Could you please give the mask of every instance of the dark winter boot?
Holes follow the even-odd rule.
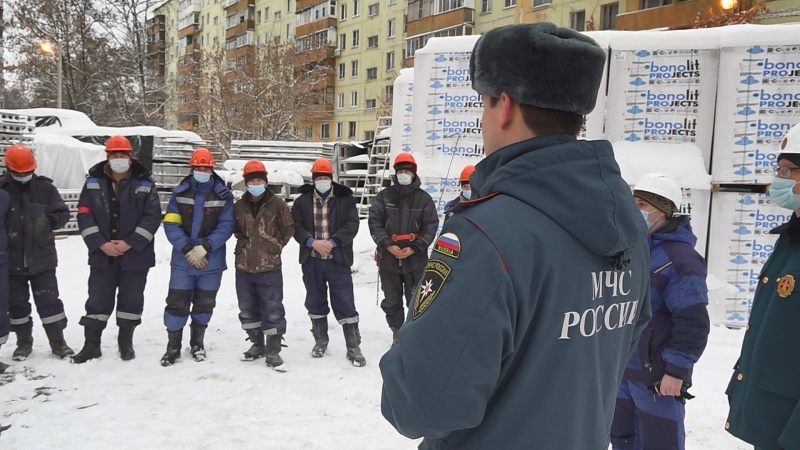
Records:
[[[391,346],[394,347],[398,342],[398,338],[399,330],[398,328],[390,327],[390,328],[392,332],[392,342]]]
[[[72,362],[76,364],[84,363],[89,360],[101,357],[101,350],[100,346],[102,331],[86,327],[84,327],[85,341],[84,346],[80,352],[72,357]]]
[[[172,332],[168,331],[168,341],[166,353],[161,357],[161,365],[165,367],[173,365],[181,355],[183,329]]]
[[[263,333],[260,329],[248,329],[247,332],[248,338],[252,343],[251,347],[243,354],[242,361],[251,361],[265,356],[266,354],[265,337]]]
[[[190,338],[191,353],[196,362],[204,361],[206,358],[206,353],[204,347],[204,335],[207,325],[195,323],[193,322],[190,327],[191,331]]]
[[[312,350],[312,357],[319,358],[323,356],[327,348],[329,342],[327,317],[323,317],[321,318],[316,318],[312,319],[312,334],[315,340],[315,344]]]
[[[122,361],[128,361],[135,358],[135,353],[132,342],[135,326],[136,325],[125,325],[119,327],[118,342],[118,347]]]
[[[265,361],[267,366],[277,371],[283,372],[285,368],[281,366],[285,363],[279,355],[281,348],[281,342],[282,336],[277,334],[271,334],[266,337],[266,357]]]
[[[346,357],[355,367],[362,367],[366,365],[366,360],[361,352],[360,347],[361,339],[357,323],[343,324],[343,330],[347,351]]]
[[[63,330],[57,327],[44,328],[48,338],[52,353],[62,359],[75,354],[73,350],[67,345],[63,336]]]
[[[16,361],[24,361],[32,352],[33,337],[32,336],[32,327],[16,332],[17,340],[17,346],[12,355],[12,359]]]

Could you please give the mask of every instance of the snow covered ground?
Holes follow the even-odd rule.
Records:
[[[391,334],[376,301],[376,268],[371,258],[373,247],[364,221],[356,242],[355,282],[363,352],[369,363],[363,368],[353,368],[346,359],[342,330],[330,316],[330,352],[322,359],[310,358],[313,341],[303,302],[305,293],[297,260],[298,246],[292,241],[284,252],[284,298],[289,326],[282,355],[290,372],[276,373],[259,362],[241,362],[238,357],[250,346],[239,324],[232,258],[233,238],[229,243],[229,271],[224,275],[215,313],[205,337],[209,360],[198,364],[187,354],[188,329],[184,337],[184,356],[176,366],[165,368],[158,364],[167,344],[162,315],[169,277],[169,245],[161,232],[156,236],[157,262],[148,279],[144,317],[134,339],[137,358],[131,362],[120,361],[116,348],[116,325],[110,324],[103,337],[103,358],[78,366],[52,357],[39,321],[35,316],[34,353],[27,361],[12,364],[17,380],[0,388],[0,424],[12,426],[0,436],[0,449],[67,448],[236,448],[301,449],[414,449],[417,443],[400,436],[380,415],[381,380],[377,362],[391,343]],[[723,431],[728,406],[724,393],[744,333],[713,326],[709,346],[696,369],[693,393],[698,397],[687,406],[687,449],[730,450],[751,448]],[[67,342],[77,351],[83,344],[83,328],[78,325],[87,293],[86,249],[80,237],[74,236],[58,242],[60,289],[70,323],[66,331]],[[14,336],[0,351],[0,360],[11,364]]]

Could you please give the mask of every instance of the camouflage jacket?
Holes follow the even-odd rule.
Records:
[[[255,204],[250,193],[245,193],[242,198],[235,203],[234,212],[236,221],[234,234],[237,240],[235,250],[235,269],[251,273],[265,272],[281,268],[281,253],[283,248],[293,236],[294,230],[294,223],[289,209],[285,202],[268,190],[265,194],[265,198]]]

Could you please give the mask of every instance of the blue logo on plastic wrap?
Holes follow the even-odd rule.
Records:
[[[743,316],[742,316],[738,313],[734,313],[726,318],[728,319],[726,320],[733,321],[741,321],[743,322],[745,320]]]
[[[741,84],[750,85],[756,84],[760,82],[759,81],[751,75],[748,75],[748,76],[740,81]]]
[[[440,62],[440,63],[448,61],[447,60],[447,59],[443,54],[439,54],[434,60],[436,62]]]
[[[430,85],[431,88],[436,89],[440,89],[444,87],[445,87],[442,83],[437,80],[437,81]]]
[[[644,50],[641,50],[634,53],[636,56],[641,58],[650,56],[652,54],[648,51]]]
[[[637,77],[628,84],[630,84],[635,86],[639,86],[647,84],[641,77]]]
[[[429,185],[423,190],[428,193],[434,193],[438,191],[439,190],[435,187],[431,185]]]
[[[412,127],[411,126],[407,126],[402,129],[406,132],[410,132],[412,131]]]
[[[748,260],[744,258],[740,255],[737,255],[737,257],[733,259],[730,260],[731,263],[738,265],[747,263]]]
[[[413,110],[413,106],[412,105],[408,105],[407,107],[406,105],[405,111],[410,112]]]
[[[741,286],[737,284],[736,284],[733,286],[737,289],[737,293],[741,293],[746,291],[746,289]]]
[[[634,105],[633,107],[626,111],[629,113],[632,114],[638,114],[644,112],[638,105]]]
[[[740,139],[734,142],[736,145],[743,146],[750,145],[754,143],[755,142],[751,140],[746,136],[742,136]]]
[[[427,136],[427,139],[433,141],[440,139],[442,137],[435,132]]]
[[[757,54],[764,53],[765,50],[759,46],[757,45],[755,45],[747,50],[748,53],[753,54]]]
[[[748,115],[752,115],[756,113],[757,112],[748,106],[747,106],[738,112],[737,113],[738,115],[742,115],[746,116]]]
[[[442,114],[443,111],[438,108],[439,107],[434,106],[431,110],[428,111],[428,114],[431,115],[437,115]]]
[[[631,142],[635,142],[641,140],[641,138],[637,135],[635,133],[631,133],[630,135],[625,138],[625,140]]]
[[[741,166],[738,170],[734,172],[735,175],[744,176],[748,175],[752,173],[753,172],[743,166]]]
[[[750,234],[753,233],[743,225],[742,225],[737,228],[733,230],[734,233],[739,235],[743,235]]]
[[[756,200],[753,199],[753,197],[749,195],[746,195],[737,201],[741,204],[746,205],[751,205],[756,203]]]
[[[402,148],[403,153],[404,152],[409,152],[411,151],[411,147],[407,145]]]

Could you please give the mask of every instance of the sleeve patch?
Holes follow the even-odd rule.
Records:
[[[182,224],[182,219],[180,214],[174,213],[167,213],[164,217],[163,221],[166,223],[174,223],[180,225]]]
[[[427,264],[424,272],[415,293],[413,301],[413,311],[412,316],[414,321],[428,309],[442,288],[445,281],[451,272],[451,267],[444,262],[434,259],[430,259]]]
[[[459,258],[461,249],[460,240],[457,235],[451,232],[448,232],[441,235],[434,244],[433,251],[437,252],[455,259]]]

